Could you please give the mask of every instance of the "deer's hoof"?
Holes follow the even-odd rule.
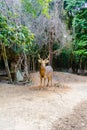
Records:
[[[48,85],[47,83],[46,87],[50,86]]]

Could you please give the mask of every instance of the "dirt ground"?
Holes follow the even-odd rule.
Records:
[[[52,130],[87,130],[87,101],[85,101],[80,103],[74,108],[74,112],[73,113],[69,115],[64,118],[60,118],[59,120],[55,122],[54,127],[53,126]]]
[[[14,85],[2,83],[0,83],[0,130],[87,130],[87,80],[87,76],[81,76],[68,73],[60,72],[54,72],[53,81],[53,86],[51,87],[45,87],[39,90],[39,73],[34,73],[31,75],[32,81],[33,81],[31,85],[26,84],[28,85],[23,86],[19,85]]]

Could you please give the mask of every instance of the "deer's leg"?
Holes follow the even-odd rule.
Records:
[[[42,77],[40,75],[40,87],[42,84]]]
[[[42,77],[40,77],[40,86],[42,86]]]
[[[42,77],[40,75],[40,82],[39,89],[41,89],[42,83]]]
[[[51,87],[52,85],[52,76],[51,78]]]
[[[47,86],[49,86],[49,77],[48,80]]]
[[[45,83],[46,79],[44,76],[44,86],[45,88]]]
[[[52,86],[52,76],[48,78],[48,85]]]

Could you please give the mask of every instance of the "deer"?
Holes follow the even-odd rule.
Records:
[[[38,56],[39,57],[38,61],[40,64],[40,72],[39,70],[40,78],[40,86],[42,86],[42,81],[44,78],[44,87],[45,85],[46,78],[48,80],[47,85],[48,87],[50,82],[51,82],[51,86],[52,86],[52,82],[53,72],[53,67],[52,69],[51,65],[47,65],[49,62],[49,55],[48,58],[44,59],[41,58],[39,54]]]

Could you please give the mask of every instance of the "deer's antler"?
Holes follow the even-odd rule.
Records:
[[[49,56],[45,59],[48,60],[49,60],[50,56],[48,55]]]
[[[40,54],[38,54],[38,58],[41,60]]]

